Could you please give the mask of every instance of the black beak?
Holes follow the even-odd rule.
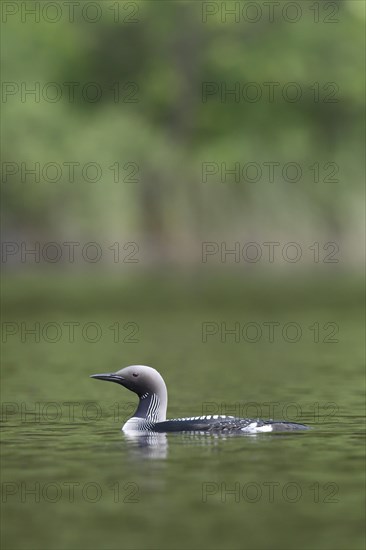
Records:
[[[101,380],[110,381],[122,384],[125,379],[121,376],[118,375],[114,373],[107,373],[103,374],[98,374],[92,375],[89,377]]]

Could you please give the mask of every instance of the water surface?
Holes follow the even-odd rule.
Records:
[[[356,292],[344,301],[342,291],[338,295],[311,290],[304,296],[292,290],[271,293],[258,290],[230,292],[215,299],[198,298],[193,292],[174,300],[164,293],[154,298],[134,300],[125,292],[113,306],[106,293],[104,306],[91,298],[87,308],[85,302],[52,297],[37,308],[22,296],[12,298],[7,309],[7,322],[32,324],[97,323],[102,329],[102,337],[95,344],[76,334],[73,343],[64,335],[53,343],[42,337],[36,343],[31,335],[9,335],[4,345],[2,431],[3,548],[14,550],[143,549],[181,550],[192,549],[325,550],[362,549],[364,541],[364,414],[362,309]],[[126,437],[119,429],[136,406],[135,396],[119,386],[90,379],[89,374],[115,370],[132,363],[146,363],[158,369],[166,379],[169,395],[169,417],[206,414],[247,414],[303,422],[313,427],[309,432],[222,437],[182,434],[139,439]],[[220,332],[203,342],[202,327],[203,322],[247,325],[253,322],[264,328],[266,323],[297,323],[302,332],[297,342],[289,342],[279,333],[272,342],[263,334],[257,342],[235,341],[235,335],[222,339]],[[113,341],[114,322],[138,324],[137,342]],[[336,342],[324,342],[330,330],[327,322],[338,326]],[[314,335],[314,322],[320,324],[319,342]]]

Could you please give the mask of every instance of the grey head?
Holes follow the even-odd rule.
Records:
[[[114,373],[108,373],[91,375],[91,378],[118,383],[138,395],[139,399],[139,405],[133,417],[143,418],[153,422],[158,422],[166,420],[167,398],[167,391],[165,383],[159,372],[149,366],[139,365],[131,365],[120,370]]]

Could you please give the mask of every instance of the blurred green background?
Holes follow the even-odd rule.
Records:
[[[361,0],[325,2],[187,2],[183,1],[105,2],[90,3],[4,2],[2,6],[2,224],[3,308],[2,393],[3,455],[2,483],[16,483],[17,491],[3,498],[2,541],[7,550],[145,549],[360,550],[364,544],[363,464],[364,388],[364,114],[365,9]],[[285,418],[310,424],[314,430],[301,436],[222,439],[170,437],[167,445],[143,449],[122,437],[119,430],[135,405],[134,395],[89,379],[88,374],[114,370],[133,363],[149,364],[161,371],[169,386],[169,417],[202,414],[205,402],[242,409],[246,403],[278,403],[274,415],[282,419],[289,403],[296,403],[298,415]],[[214,483],[297,483],[304,495],[296,504],[277,495],[274,501],[224,500],[219,493],[206,504],[201,497],[203,482]],[[78,490],[73,503],[64,494],[58,502],[21,496],[20,484],[99,483],[103,498],[92,504]],[[254,343],[219,331],[203,340],[203,323],[261,326],[262,334]],[[134,504],[112,501],[113,486],[137,483],[140,499]],[[37,406],[51,401],[63,411],[62,418],[39,417]],[[282,335],[285,323],[296,323],[302,336],[292,343]],[[90,401],[103,410],[102,418],[88,419],[81,411]],[[72,420],[65,413],[65,402],[80,403]],[[327,503],[328,482],[337,488],[337,502]],[[267,323],[278,323],[273,342],[268,338]],[[313,497],[316,482],[320,488],[320,500]],[[267,243],[276,243],[272,257]],[[116,419],[115,403],[123,408]],[[74,339],[68,329],[74,322]]]
[[[138,242],[140,264],[191,266],[201,263],[201,241],[237,242],[295,241],[306,247],[315,242],[337,242],[342,252],[342,265],[346,270],[362,265],[363,200],[364,2],[349,0],[316,5],[298,1],[296,11],[283,2],[273,9],[274,19],[271,23],[267,4],[233,3],[169,2],[98,3],[99,10],[74,8],[74,23],[65,5],[59,14],[52,6],[40,14],[39,22],[31,15],[7,15],[4,26],[3,71],[3,162],[18,164],[4,169],[2,189],[4,208],[5,241],[15,241]],[[238,162],[241,169],[253,162],[236,182],[231,174],[221,183],[221,162],[231,171]],[[217,163],[218,173],[203,178],[203,163]],[[39,182],[30,174],[22,176],[21,162],[30,171],[39,162]],[[220,95],[221,89],[233,90],[237,82],[241,97]],[[214,83],[216,92],[204,97],[205,83]],[[83,168],[90,162],[98,163],[101,171],[91,168],[83,174]],[[298,163],[302,172],[290,166],[284,178],[287,163]],[[269,177],[269,163],[276,163],[273,179]],[[69,175],[69,164],[76,162],[73,179]],[[302,263],[312,263],[310,252]],[[111,258],[113,253],[104,251],[104,259]],[[231,7],[236,16],[225,15]],[[270,100],[270,82],[274,92]]]

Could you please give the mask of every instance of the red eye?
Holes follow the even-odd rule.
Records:
[[[139,375],[137,373],[133,373],[133,376],[136,377]]]

